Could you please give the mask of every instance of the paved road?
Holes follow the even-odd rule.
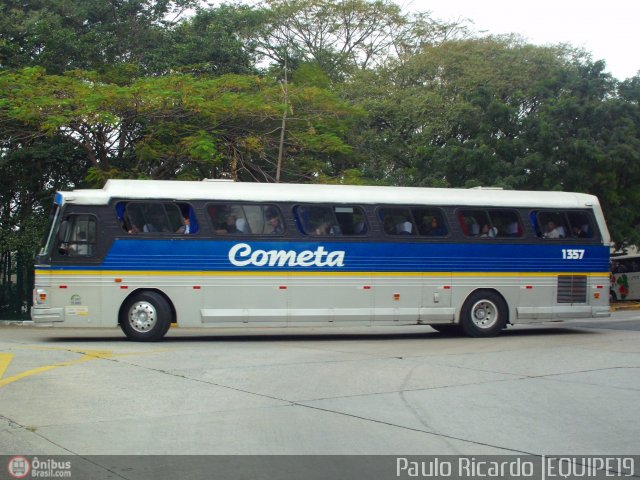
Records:
[[[119,330],[71,330],[10,326],[0,327],[0,452],[6,454],[377,454],[419,455],[430,454],[635,454],[640,453],[640,312],[616,312],[610,320],[511,328],[500,337],[489,339],[450,338],[423,327],[312,329],[188,330],[172,329],[165,342],[151,344],[129,343]]]

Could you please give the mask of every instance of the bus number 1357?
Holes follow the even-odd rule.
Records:
[[[562,258],[565,259],[572,260],[576,260],[583,259],[585,251],[584,249],[562,249]]]

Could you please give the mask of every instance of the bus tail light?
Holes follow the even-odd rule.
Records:
[[[45,304],[47,301],[47,294],[46,290],[40,289],[36,289],[34,293],[34,303],[39,304]]]

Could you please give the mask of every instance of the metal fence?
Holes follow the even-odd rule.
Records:
[[[33,257],[20,253],[5,251],[0,258],[0,320],[29,320],[29,315],[30,307],[32,303],[32,292],[34,280],[33,263]]]

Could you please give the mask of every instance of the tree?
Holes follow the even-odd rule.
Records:
[[[633,79],[620,85],[604,71],[604,62],[593,62],[585,52],[566,47],[536,47],[508,37],[471,39],[426,46],[421,53],[372,72],[363,72],[344,87],[344,97],[359,104],[369,114],[349,138],[362,162],[361,171],[365,178],[401,185],[468,187],[480,185],[519,189],[580,191],[599,195],[614,239],[621,242],[639,241],[637,227],[640,223],[638,196],[631,186],[638,183],[638,81]]]
[[[184,20],[168,33],[171,40],[170,45],[162,52],[170,69],[188,73],[197,74],[220,75],[229,73],[246,74],[257,74],[256,61],[254,57],[255,43],[252,33],[261,28],[266,20],[265,11],[242,5],[222,5],[214,8],[198,10],[193,16]]]
[[[80,184],[86,172],[86,165],[83,165],[82,154],[73,144],[60,137],[38,139],[20,138],[25,129],[24,125],[10,125],[4,124],[0,138],[0,309],[4,318],[27,318],[31,295],[32,262],[34,254],[42,241],[42,230],[45,226],[51,203],[52,194],[55,189],[68,189]]]
[[[374,69],[390,59],[409,54],[421,46],[434,43],[467,32],[464,27],[456,23],[441,23],[434,20],[426,13],[414,15],[403,13],[398,5],[387,0],[341,0],[337,2],[326,0],[268,0],[268,7],[263,10],[265,21],[263,26],[253,37],[256,53],[282,67],[286,58],[292,68],[297,68],[298,63],[315,63],[332,79],[341,80],[356,70]]]
[[[45,67],[49,73],[62,73],[69,70],[84,69],[107,71],[119,64],[134,65],[140,72],[155,73],[166,72],[170,66],[165,55],[171,29],[188,9],[197,7],[197,0],[125,0],[121,1],[85,0],[38,0],[31,2],[7,0],[0,5],[0,65],[2,69],[36,66]]]

